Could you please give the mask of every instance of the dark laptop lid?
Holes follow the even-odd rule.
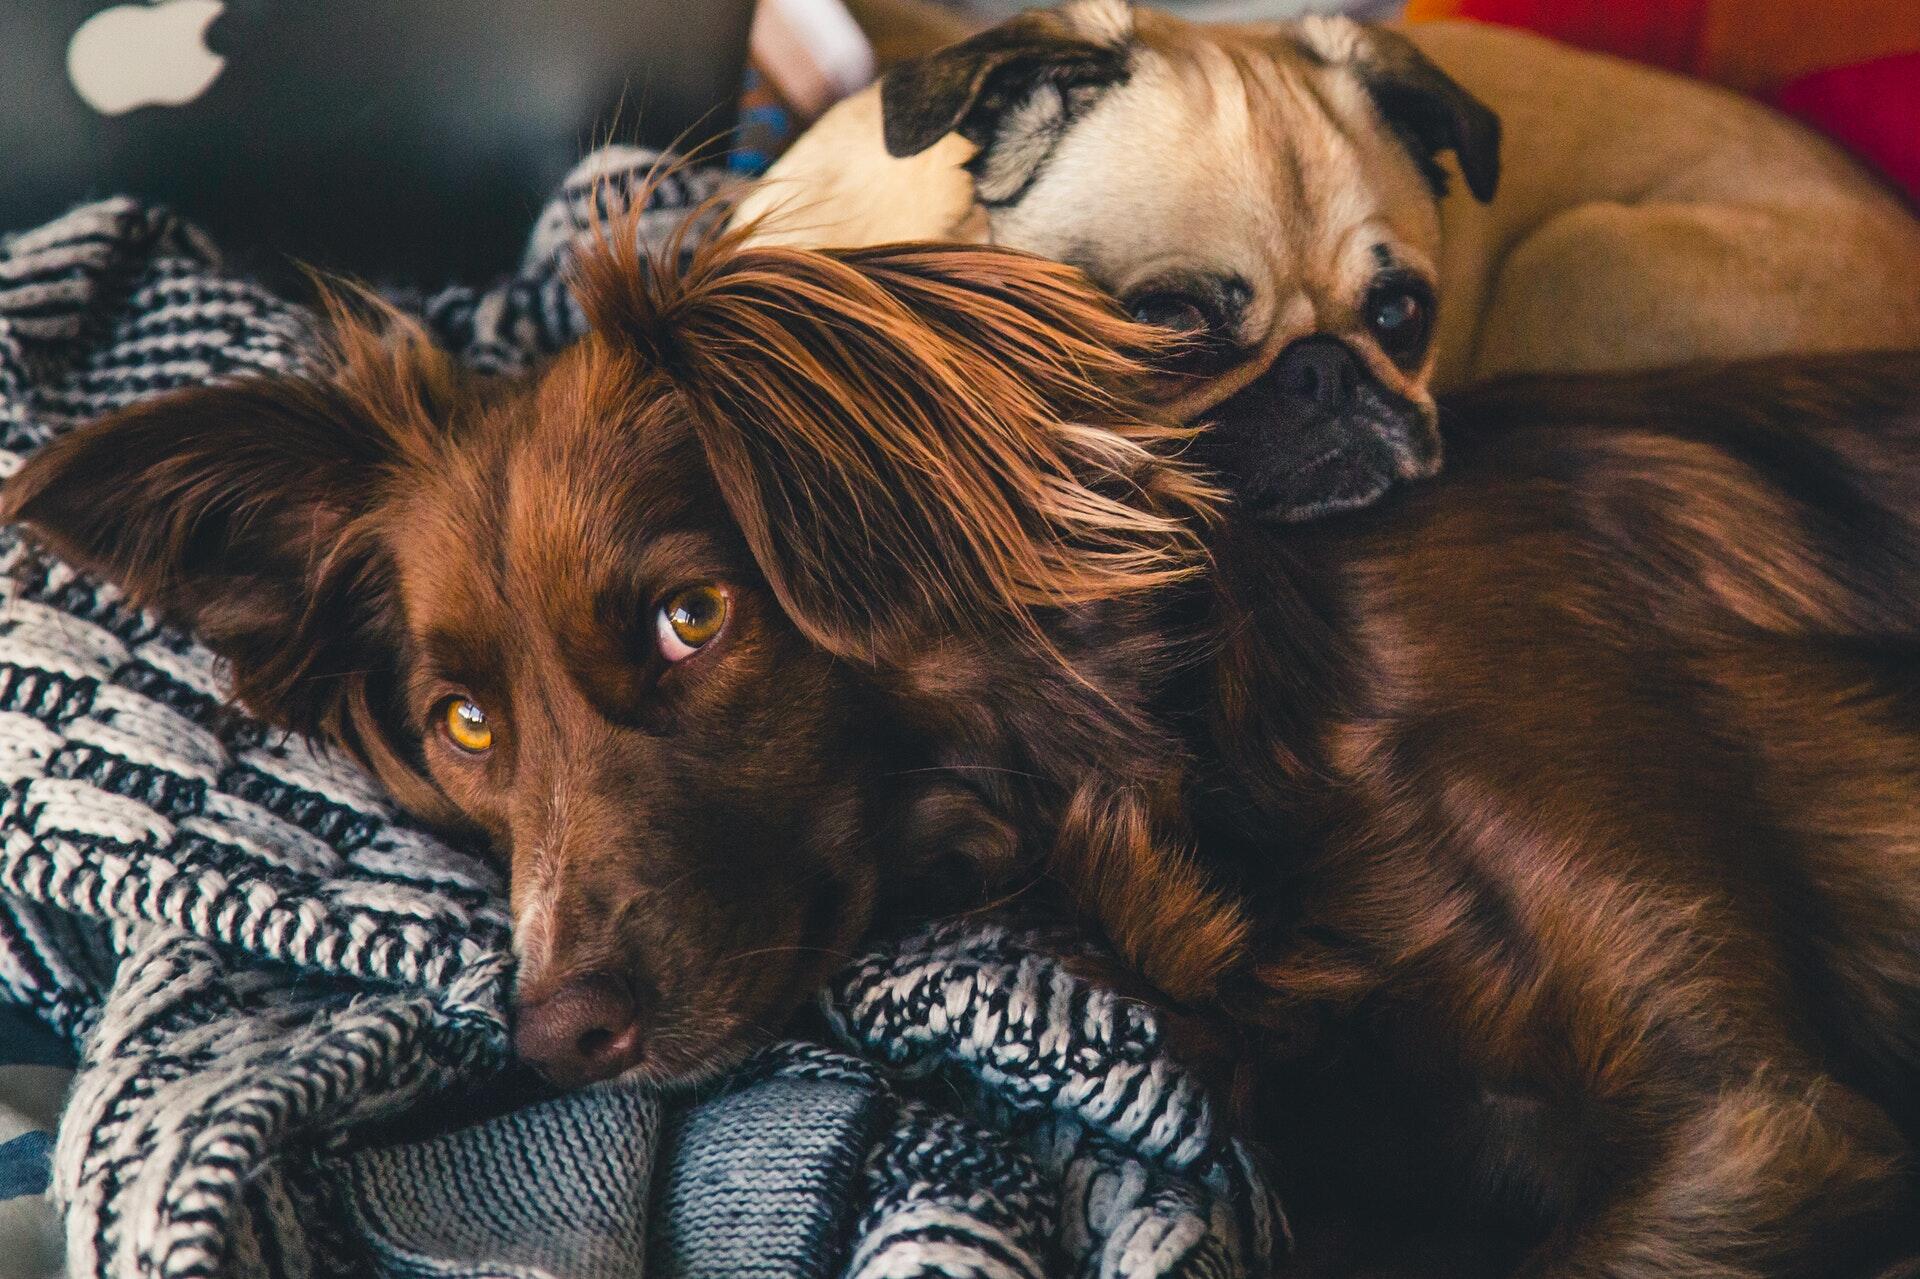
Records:
[[[376,278],[428,283],[493,274],[511,267],[538,207],[572,163],[599,141],[710,141],[732,128],[752,0],[0,0],[0,232],[33,226],[81,200],[125,192],[172,204],[212,231],[223,245],[254,249],[262,267],[283,256]]]

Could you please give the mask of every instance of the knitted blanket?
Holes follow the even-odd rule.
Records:
[[[1220,1131],[1200,1090],[1163,1054],[1150,1012],[1072,977],[1055,957],[1071,937],[1012,923],[935,926],[878,946],[821,995],[835,1044],[780,1044],[699,1095],[659,1097],[622,1084],[556,1098],[531,1092],[512,1065],[506,1015],[511,960],[502,884],[490,864],[415,829],[351,763],[269,730],[226,706],[222,673],[205,649],[7,530],[0,543],[0,1001],[24,1006],[76,1044],[81,1061],[50,1156],[70,1275],[180,1279],[410,1275],[1110,1276],[1210,1279],[1265,1272],[1285,1229],[1246,1151]],[[0,242],[0,473],[60,431],[139,398],[217,377],[302,367],[313,344],[308,315],[222,268],[213,245],[164,211],[118,199]],[[521,273],[498,286],[404,299],[460,359],[487,370],[522,370],[581,330],[564,278],[569,252],[595,216],[619,212],[654,157],[614,147],[583,163],[538,220]],[[651,188],[641,234],[665,235],[719,180],[694,172]]]

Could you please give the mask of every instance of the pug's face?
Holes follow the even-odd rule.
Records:
[[[1107,0],[1092,0],[1024,16],[890,74],[882,88],[886,144],[894,156],[909,155],[958,130],[978,147],[969,165],[994,241],[1077,265],[1139,317],[1190,336],[1168,379],[1175,411],[1210,422],[1203,446],[1249,516],[1291,523],[1372,504],[1398,482],[1433,475],[1442,457],[1430,382],[1437,306],[1439,152],[1453,150],[1472,193],[1487,200],[1497,177],[1498,121],[1399,36],[1338,19],[1261,27],[1200,27]]]

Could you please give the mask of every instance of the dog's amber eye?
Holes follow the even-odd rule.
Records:
[[[480,755],[490,750],[494,741],[494,731],[486,711],[470,698],[455,697],[445,700],[441,718],[445,733],[455,746],[464,751]]]
[[[701,585],[683,589],[670,598],[660,609],[656,619],[656,629],[662,654],[670,661],[680,661],[690,656],[719,633],[727,620],[729,605],[726,593],[714,585]]]

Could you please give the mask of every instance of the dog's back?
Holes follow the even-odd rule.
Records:
[[[1700,827],[1669,840],[1651,880],[1704,876],[1753,914],[1739,922],[1776,946],[1765,973],[1772,1011],[1873,1091],[1913,1135],[1920,1129],[1920,816],[1920,353],[1773,365],[1729,381],[1719,370],[1692,370],[1638,379],[1625,394],[1558,405],[1548,414],[1524,384],[1466,397],[1457,463],[1470,472],[1513,475],[1484,530],[1523,541],[1486,565],[1508,565],[1505,583],[1481,582],[1522,616],[1559,629],[1549,634],[1489,626],[1485,610],[1459,610],[1461,579],[1487,571],[1454,561],[1450,597],[1460,639],[1477,612],[1481,669],[1505,671],[1504,701],[1551,709],[1560,723],[1539,725],[1540,772],[1550,788],[1555,759],[1624,784],[1616,794],[1588,787],[1592,814],[1619,808],[1633,822],[1663,809]],[[1690,848],[1721,853],[1717,867],[1685,865]],[[1778,990],[1797,990],[1800,1007],[1780,1007]],[[1558,549],[1530,557],[1526,540]]]
[[[1496,387],[1455,404],[1450,475],[1360,518],[1284,535],[1229,530],[1218,548],[1232,609],[1252,616],[1225,641],[1214,742],[1257,821],[1240,820],[1240,870],[1272,894],[1258,972],[1277,1008],[1327,1008],[1378,1082],[1370,1093],[1359,1070],[1276,1074],[1271,1095],[1306,1086],[1344,1120],[1392,1117],[1379,1147],[1421,1146],[1419,1195],[1465,1195],[1473,1213],[1533,1223],[1540,1274],[1849,1274],[1903,1249],[1920,1050],[1920,506],[1920,354]],[[1332,1161],[1362,1144],[1334,1129],[1317,1152]],[[1300,832],[1305,855],[1280,852],[1275,830]]]

